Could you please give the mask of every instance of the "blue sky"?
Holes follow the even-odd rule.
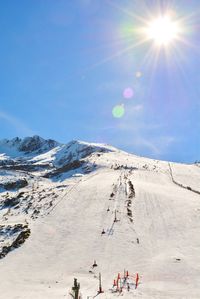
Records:
[[[37,134],[45,138],[52,138],[62,142],[78,139],[87,141],[107,143],[136,154],[155,158],[189,163],[200,159],[200,42],[199,38],[200,24],[198,18],[200,10],[200,2],[192,0],[163,1],[153,0],[75,0],[71,1],[67,0],[1,0],[0,5],[0,121],[0,138],[8,138],[29,136]],[[174,12],[174,19],[181,20],[182,28],[182,40],[174,41],[173,45],[159,51],[150,39],[138,45],[143,38],[138,33],[137,29],[144,25],[142,21],[158,15],[158,11],[165,13],[166,9]],[[125,112],[122,118],[115,118],[112,113],[114,106],[122,105]],[[126,88],[133,89],[133,97],[126,99],[123,94]],[[141,76],[137,76],[138,71]]]

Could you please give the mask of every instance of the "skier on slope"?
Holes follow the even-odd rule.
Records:
[[[101,235],[105,234],[105,230],[103,229],[101,233]]]

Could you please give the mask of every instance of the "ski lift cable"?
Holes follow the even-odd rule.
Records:
[[[122,181],[122,173],[121,171],[120,177],[118,179],[118,191],[116,195],[116,201],[114,207],[115,209],[113,210],[117,211],[117,206],[118,208],[118,210],[120,210],[122,202],[121,201],[121,196],[125,197],[124,196],[125,192],[124,193],[125,187],[125,186]],[[113,229],[115,223],[112,218],[111,223],[109,227],[110,231],[113,230]],[[105,251],[107,247],[111,236],[112,235],[108,234],[108,239],[106,240],[105,247]],[[108,266],[108,270],[110,273],[111,268],[111,264],[109,264]],[[121,188],[119,190],[119,183],[120,185],[122,184]],[[123,202],[123,209],[125,208],[124,201]],[[122,195],[120,194],[122,191]]]
[[[114,212],[117,208],[118,196],[118,191],[115,196],[116,200],[115,199],[115,203],[113,207],[114,209],[113,210]],[[106,224],[108,225],[108,229],[111,230],[112,230],[114,225],[113,224],[113,219],[111,219],[110,224]],[[118,177],[117,183],[119,186],[119,179]]]
[[[51,208],[47,214],[48,215],[62,202],[66,195],[67,195],[72,192],[73,192],[74,188],[75,190],[77,186],[83,181],[84,181],[84,182],[88,180],[92,177],[96,176],[98,174],[96,173],[93,174],[88,177],[84,179],[82,179],[82,178],[78,180],[78,182],[73,185],[72,186],[71,188],[67,189],[65,193],[61,196],[60,200],[58,200],[56,204]]]

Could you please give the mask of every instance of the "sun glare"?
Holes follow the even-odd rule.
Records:
[[[162,45],[165,46],[169,45],[171,42],[178,38],[178,35],[180,31],[180,29],[177,22],[170,20],[172,19],[168,16],[163,16],[154,20],[150,23],[148,25],[146,29],[147,38],[150,39],[154,40],[157,45],[162,46]]]

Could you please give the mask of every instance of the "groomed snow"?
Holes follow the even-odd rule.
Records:
[[[58,199],[47,213],[35,220],[30,219],[25,215],[31,229],[31,235],[21,247],[12,251],[0,261],[0,298],[13,299],[52,299],[71,298],[69,292],[73,284],[74,276],[80,281],[82,298],[86,299],[97,295],[98,285],[98,272],[102,273],[102,285],[104,292],[96,297],[106,299],[118,297],[119,293],[111,293],[113,281],[119,271],[122,275],[125,268],[132,275],[130,279],[135,282],[135,273],[139,273],[139,285],[137,289],[123,290],[123,298],[166,299],[200,299],[200,240],[199,236],[200,226],[200,195],[177,185],[171,180],[170,165],[175,179],[181,184],[191,186],[199,191],[200,169],[194,165],[188,166],[137,157],[117,150],[99,154],[94,152],[87,158],[88,162],[98,164],[98,169],[88,174],[69,178],[63,181],[62,193],[59,188],[59,183],[47,179],[42,180],[37,176],[39,182],[38,191],[45,188],[52,188],[54,192],[59,194]],[[127,203],[130,193],[129,180],[134,187],[135,195],[131,200],[132,223],[127,214]],[[95,259],[99,267],[92,268]],[[118,221],[113,223],[116,211]],[[104,228],[106,234],[100,234]]]

